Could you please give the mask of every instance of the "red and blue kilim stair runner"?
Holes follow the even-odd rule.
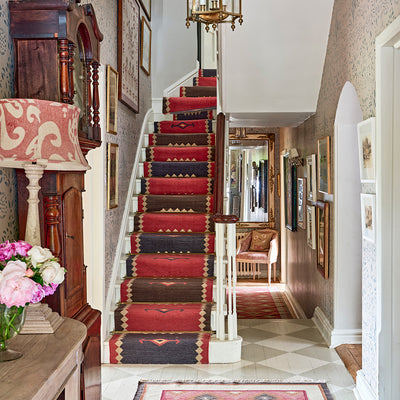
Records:
[[[164,111],[174,113],[174,120],[154,122],[154,133],[149,135],[149,146],[146,150],[146,161],[143,166],[144,175],[141,179],[141,193],[138,197],[138,211],[134,217],[134,231],[131,235],[131,252],[126,263],[126,277],[120,287],[120,302],[114,313],[115,331],[110,342],[110,359],[111,363],[179,364],[208,363],[208,349],[211,332],[211,311],[213,307],[214,255],[213,188],[215,173],[214,152],[215,136],[213,132],[212,111],[216,107],[215,70],[199,70],[199,88],[181,87],[181,97],[164,99]],[[212,84],[204,85],[205,80]]]

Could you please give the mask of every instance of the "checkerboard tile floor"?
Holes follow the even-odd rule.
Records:
[[[242,360],[234,364],[186,365],[102,365],[103,400],[132,400],[139,380],[166,380],[219,381],[223,380],[232,381],[249,381],[253,380],[268,381],[299,382],[304,381],[327,382],[330,390],[335,400],[356,400],[353,392],[354,382],[335,350],[328,348],[312,320],[242,320],[238,321],[239,335],[243,338],[242,353]]]

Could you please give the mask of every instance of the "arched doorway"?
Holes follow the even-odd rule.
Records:
[[[331,347],[335,347],[341,344],[356,343],[361,343],[362,339],[361,287],[362,275],[362,245],[360,199],[361,187],[359,168],[357,124],[362,121],[362,112],[355,88],[350,82],[346,82],[340,96],[335,117],[334,154],[334,169],[335,173],[334,188],[334,312],[333,320],[334,328],[331,334]]]

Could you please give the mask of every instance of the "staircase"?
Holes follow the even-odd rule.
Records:
[[[180,97],[163,98],[163,113],[173,113],[173,120],[154,122],[154,133],[149,134],[149,145],[146,149],[146,154],[141,181],[141,191],[137,198],[138,208],[134,218],[134,230],[130,236],[131,252],[126,262],[126,276],[120,287],[120,302],[114,312],[114,331],[109,342],[110,362],[127,364],[186,364],[224,362],[226,355],[219,359],[217,353],[226,354],[228,341],[218,341],[213,334],[216,317],[214,300],[215,229],[212,217],[213,209],[213,181],[215,174],[215,136],[212,118],[217,103],[215,70],[200,70],[193,87],[180,87]]]

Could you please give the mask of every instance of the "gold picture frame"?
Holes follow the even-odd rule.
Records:
[[[151,0],[139,0],[141,6],[149,21],[151,20]]]
[[[107,150],[107,209],[112,209],[118,207],[118,175],[119,153],[119,149],[118,144],[108,143]]]
[[[109,65],[107,65],[107,113],[106,111],[107,117],[107,132],[114,134],[117,134],[117,119],[118,97],[118,72]]]
[[[118,61],[119,83],[119,100],[137,114],[139,111],[139,61],[140,53],[139,49],[140,39],[140,7],[136,0],[118,0]]]
[[[150,76],[151,68],[151,46],[152,32],[149,24],[143,15],[142,17],[141,26],[141,52],[140,63],[141,67],[146,74]]]
[[[322,193],[331,194],[331,183],[330,162],[331,164],[330,155],[330,138],[331,137],[327,136],[318,140],[318,190]]]
[[[329,275],[329,217],[329,203],[317,201],[316,205],[317,215],[317,222],[316,220],[317,227],[317,266],[318,270],[324,278],[324,279],[328,279]]]

